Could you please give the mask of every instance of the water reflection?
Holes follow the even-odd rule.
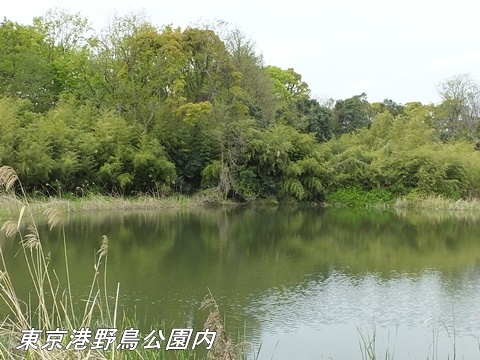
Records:
[[[117,282],[121,284],[121,307],[134,310],[146,329],[162,321],[169,326],[202,326],[207,314],[197,309],[209,288],[224,312],[228,328],[235,337],[244,332],[256,346],[263,344],[260,359],[311,359],[332,356],[336,359],[360,358],[359,340],[375,331],[381,346],[393,351],[398,358],[432,358],[433,349],[443,358],[452,353],[451,335],[455,324],[457,353],[469,358],[479,356],[476,331],[480,331],[480,266],[479,217],[474,215],[462,216],[458,214],[352,210],[348,209],[223,208],[219,209],[166,210],[157,212],[80,213],[64,220],[74,294],[86,294],[93,274],[94,251],[99,248],[103,233],[109,236],[108,285],[114,292]],[[1,243],[8,266],[21,295],[26,298],[31,288],[21,256],[14,257],[19,245],[9,239]],[[64,283],[63,237],[59,228],[50,232],[44,224],[40,229],[46,252],[52,252],[51,266],[58,271],[60,280]]]
[[[453,357],[453,346],[451,342],[455,333],[457,357],[460,353],[467,358],[475,358],[479,355],[477,330],[480,330],[480,308],[478,304],[480,297],[480,269],[468,269],[458,277],[453,291],[449,279],[445,279],[440,272],[427,270],[421,274],[413,276],[406,274],[393,276],[388,279],[383,279],[375,274],[365,274],[359,278],[353,277],[339,271],[333,271],[327,279],[309,280],[302,286],[290,289],[274,289],[252,300],[251,305],[245,311],[262,325],[262,332],[257,337],[263,339],[262,352],[266,357],[268,353],[278,352],[283,359],[296,358],[300,354],[305,354],[306,358],[314,358],[312,354],[328,354],[338,359],[349,358],[356,358],[360,349],[358,344],[362,332],[371,336],[374,328],[379,345],[384,347],[383,353],[395,350],[395,355],[399,358],[432,358],[432,344],[439,352],[440,358]],[[297,346],[290,345],[309,341],[308,350],[299,352]],[[274,341],[281,338],[289,339],[278,344]],[[353,352],[345,353],[345,346],[352,348]]]

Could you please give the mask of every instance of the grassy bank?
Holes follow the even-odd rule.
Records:
[[[356,187],[350,188],[340,189],[331,194],[327,195],[326,201],[328,205],[333,206],[361,207],[382,208],[409,209],[449,210],[454,211],[480,211],[480,199],[475,198],[467,199],[457,199],[449,198],[437,195],[429,195],[425,194],[411,193],[405,196],[397,197],[392,193],[382,189],[378,189],[367,191]]]
[[[480,199],[473,198],[468,200],[464,199],[450,199],[439,196],[424,196],[413,195],[405,197],[397,198],[392,206],[401,209],[407,209],[412,208],[421,209],[465,211],[480,211]]]
[[[41,215],[46,209],[55,208],[65,214],[78,211],[143,210],[171,209],[215,206],[219,205],[226,206],[237,206],[241,204],[232,200],[223,199],[213,191],[200,193],[192,196],[176,195],[165,197],[146,196],[128,197],[101,195],[90,195],[82,197],[69,197],[65,198],[49,197],[31,197],[21,198],[10,195],[0,195],[0,220],[5,220],[17,215],[27,200],[30,210],[36,215]],[[451,199],[439,196],[411,195],[396,198],[387,192],[383,191],[359,192],[358,190],[352,191],[345,189],[327,197],[327,201],[321,205],[337,207],[354,207],[378,209],[391,209],[404,210],[413,209],[457,211],[480,211],[480,199]],[[250,203],[255,205],[278,206],[279,202],[274,199],[260,199]],[[298,201],[284,202],[288,206],[298,206]]]
[[[17,215],[27,200],[30,211],[37,216],[41,216],[44,211],[50,208],[56,208],[64,214],[85,211],[105,211],[118,210],[123,211],[173,209],[216,206],[237,206],[242,204],[231,200],[222,199],[214,190],[189,196],[183,195],[176,195],[165,197],[146,196],[126,197],[102,195],[94,194],[82,197],[69,197],[65,198],[51,197],[19,197],[11,195],[0,194],[0,221],[10,219]],[[319,204],[323,206],[343,207],[366,208],[378,210],[387,209],[394,209],[400,211],[407,211],[411,209],[457,212],[480,212],[480,199],[451,199],[439,196],[433,196],[412,194],[396,198],[384,190],[367,192],[355,190],[343,189],[326,198],[326,202]],[[297,201],[282,202],[272,199],[258,199],[249,203],[250,205],[269,206],[276,206],[283,204],[290,207],[302,204]],[[308,206],[319,205],[312,203],[304,203]]]
[[[173,208],[181,208],[202,207],[216,205],[225,205],[232,206],[237,204],[233,201],[222,199],[219,195],[212,191],[207,193],[206,191],[192,196],[176,195],[162,197],[148,196],[126,197],[102,195],[94,194],[82,197],[68,197],[64,198],[54,197],[30,197],[32,196],[19,197],[12,194],[8,195],[0,195],[0,219],[4,218],[8,218],[18,213],[27,201],[30,209],[34,214],[41,214],[47,209],[54,207],[64,213],[80,211],[124,210],[149,210]]]

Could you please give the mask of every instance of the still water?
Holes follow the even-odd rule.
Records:
[[[190,327],[201,330],[209,312],[198,308],[210,290],[222,311],[230,338],[246,337],[251,344],[250,358],[283,360],[306,359],[362,359],[367,345],[373,340],[378,358],[421,359],[480,358],[480,214],[464,213],[427,213],[319,208],[298,209],[276,208],[223,208],[137,212],[106,212],[80,213],[64,217],[64,224],[73,293],[79,305],[86,296],[92,280],[95,251],[99,249],[104,233],[109,239],[107,282],[113,298],[120,282],[120,307],[136,320],[144,331],[159,328]],[[0,238],[0,243],[19,294],[27,298],[31,287],[27,270],[15,240]],[[60,281],[64,281],[63,237],[61,227],[49,231],[46,225],[39,227],[45,251],[51,253],[51,267],[59,273]]]

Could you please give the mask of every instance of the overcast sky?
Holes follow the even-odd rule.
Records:
[[[200,20],[223,20],[238,27],[256,42],[258,51],[263,54],[266,65],[275,65],[285,69],[294,68],[309,85],[314,97],[342,99],[366,92],[370,103],[388,98],[400,103],[415,101],[439,103],[435,85],[454,74],[467,73],[480,82],[480,4],[473,0],[316,0],[246,0],[233,2],[206,0],[185,0],[181,1],[147,0],[128,1],[124,0],[29,0],[3,0],[0,6],[0,17],[30,25],[34,16],[41,16],[50,8],[60,7],[72,12],[79,12],[91,21],[95,29],[100,29],[112,13],[124,14],[131,11],[145,11],[154,25],[172,24],[183,28]]]

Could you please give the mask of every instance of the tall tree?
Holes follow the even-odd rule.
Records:
[[[438,115],[437,129],[441,134],[441,138],[459,137],[462,133],[472,140],[480,121],[480,85],[468,74],[461,74],[449,78],[437,85],[437,91],[443,101],[438,108]]]
[[[307,83],[302,80],[302,76],[296,72],[291,68],[284,70],[278,67],[274,66],[266,66],[265,69],[266,73],[271,76],[274,82],[274,86],[275,92],[278,98],[284,101],[292,100],[292,98],[305,97],[310,97],[310,90]]]
[[[296,104],[299,116],[305,119],[307,126],[307,132],[313,133],[319,142],[324,142],[330,140],[333,134],[333,110],[327,107],[320,105],[316,99],[301,98],[296,101]]]
[[[225,34],[225,40],[226,46],[232,58],[233,63],[241,75],[241,87],[244,91],[241,97],[241,101],[248,107],[250,116],[256,119],[263,128],[274,122],[279,103],[274,91],[274,83],[272,78],[265,70],[262,56],[257,53],[255,47],[255,43],[244,35],[239,29],[233,29]]]
[[[301,102],[310,98],[310,90],[307,83],[302,80],[302,76],[296,72],[291,68],[284,70],[275,66],[268,66],[263,69],[272,79],[274,88],[273,89],[279,105],[276,116],[277,122],[287,124],[300,131],[307,131],[308,123],[304,115],[298,112],[302,107],[297,105],[297,102]]]
[[[95,49],[93,60],[93,65],[90,76],[90,87],[98,94],[96,98],[113,107],[121,114],[130,120],[142,124],[146,130],[150,129],[154,119],[157,108],[167,85],[161,77],[166,56],[163,52],[164,39],[157,29],[141,14],[134,13],[122,17],[117,15],[101,35]],[[95,74],[101,74],[100,78]]]
[[[334,132],[338,135],[355,131],[370,125],[370,118],[368,113],[369,105],[366,94],[363,93],[344,100],[339,100],[335,103],[333,116],[334,118]]]
[[[47,111],[55,102],[59,93],[55,90],[54,81],[54,73],[53,69],[47,60],[42,55],[41,49],[45,46],[45,37],[33,27],[19,24],[5,19],[0,25],[0,92],[5,96],[12,96],[30,100],[35,111]]]
[[[44,37],[43,45],[40,49],[42,56],[49,64],[52,70],[53,76],[53,82],[52,86],[56,93],[73,93],[82,98],[87,99],[85,78],[89,60],[92,54],[91,47],[95,42],[93,35],[93,31],[87,18],[82,16],[78,13],[72,14],[63,9],[54,9],[46,12],[46,14],[40,17],[34,18],[34,29]]]
[[[403,114],[404,112],[404,106],[401,104],[399,104],[390,99],[385,99],[381,102],[376,102],[371,104],[369,108],[369,115],[372,119],[377,115],[384,112],[388,112],[394,116],[398,116]]]
[[[69,54],[88,45],[92,35],[92,29],[87,18],[79,14],[81,13],[72,14],[63,9],[51,9],[44,15],[40,17],[34,18],[34,28],[45,37],[45,46],[42,50],[46,59],[50,61],[61,55]]]

